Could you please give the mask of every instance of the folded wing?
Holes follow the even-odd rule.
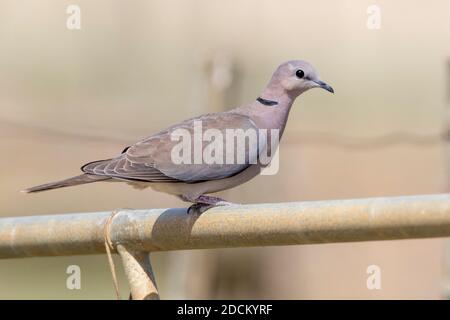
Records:
[[[227,143],[227,133],[239,131],[240,133],[254,131],[257,135],[258,129],[252,120],[248,116],[232,113],[218,113],[205,115],[184,121],[158,133],[142,140],[124,150],[122,154],[116,158],[89,163],[82,167],[83,172],[92,174],[127,180],[134,180],[150,182],[185,182],[192,183],[209,180],[223,179],[234,175],[244,170],[251,164],[256,162],[255,153],[251,150],[256,150],[256,158],[259,153],[258,142],[253,139],[247,139],[244,144],[239,144],[235,139],[231,150],[226,149]],[[220,163],[208,163],[204,160],[200,163],[194,163],[194,152],[205,152],[205,148],[218,137],[222,138],[223,154]],[[182,142],[179,133],[190,134],[190,155],[188,163],[175,163],[173,156],[173,149]],[[201,136],[196,138],[203,139],[208,132],[211,141],[203,142],[201,148],[194,148],[194,126],[198,130],[200,125]],[[244,162],[237,162],[236,155],[238,151],[245,153]],[[232,152],[235,161],[227,164],[226,153]],[[206,152],[206,156],[211,153]]]

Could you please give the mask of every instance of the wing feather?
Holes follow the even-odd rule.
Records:
[[[258,147],[245,144],[245,163],[214,163],[210,164],[204,163],[197,164],[185,163],[177,164],[172,161],[172,149],[181,142],[172,139],[173,132],[178,129],[185,129],[193,136],[195,121],[201,121],[203,132],[209,129],[215,129],[220,131],[225,138],[227,129],[259,130],[249,117],[239,114],[231,113],[210,114],[187,120],[142,140],[135,144],[126,148],[121,155],[116,158],[91,162],[82,167],[83,172],[127,180],[136,180],[152,182],[186,182],[191,183],[208,180],[221,179],[232,176],[246,169],[255,159],[250,159],[249,148]],[[194,148],[191,148],[191,159],[193,160]],[[203,143],[202,155],[205,147],[209,143]],[[238,145],[235,144],[234,154]]]

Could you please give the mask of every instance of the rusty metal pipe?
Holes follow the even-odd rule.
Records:
[[[110,225],[110,239],[116,246],[120,244],[131,250],[150,252],[154,251],[233,247],[284,245],[418,238],[450,236],[450,194],[382,198],[246,205],[213,208],[200,216],[186,214],[186,209],[122,210],[115,216]],[[0,258],[92,254],[105,253],[104,226],[111,212],[0,218]]]
[[[129,250],[122,245],[118,245],[117,250],[121,258],[128,281],[130,285],[132,300],[160,300],[152,267],[150,261],[150,254],[147,252]]]

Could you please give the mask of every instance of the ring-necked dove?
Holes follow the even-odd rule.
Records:
[[[194,129],[195,123],[201,122],[203,130],[215,129],[224,134],[227,129],[279,130],[279,138],[281,138],[287,122],[289,112],[294,101],[300,94],[312,88],[321,88],[333,93],[332,87],[320,80],[315,70],[307,61],[288,61],[277,68],[267,86],[256,100],[249,104],[226,112],[207,114],[181,122],[142,140],[128,147],[118,156],[110,159],[91,162],[82,167],[83,174],[60,181],[45,184],[24,190],[29,193],[38,192],[58,188],[100,181],[119,181],[126,182],[138,188],[148,187],[177,196],[185,201],[193,203],[191,209],[203,211],[213,206],[228,203],[221,198],[206,195],[232,188],[248,181],[260,173],[263,166],[260,162],[251,162],[248,150],[251,146],[244,144],[245,161],[241,163],[224,163],[220,164],[194,163],[174,163],[172,156],[173,147],[179,142],[174,141],[172,134],[178,129],[184,129],[192,133]],[[261,146],[257,147],[258,153],[262,151]],[[207,146],[202,146],[201,151]]]

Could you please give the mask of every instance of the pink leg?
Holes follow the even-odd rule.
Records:
[[[198,203],[211,205],[215,205],[220,202],[226,202],[224,199],[217,197],[202,195],[195,200],[195,203]]]
[[[193,213],[201,214],[202,213],[213,207],[220,205],[224,205],[231,204],[221,198],[217,197],[202,195],[201,195],[194,200],[194,204],[189,207],[187,212],[188,214]]]

